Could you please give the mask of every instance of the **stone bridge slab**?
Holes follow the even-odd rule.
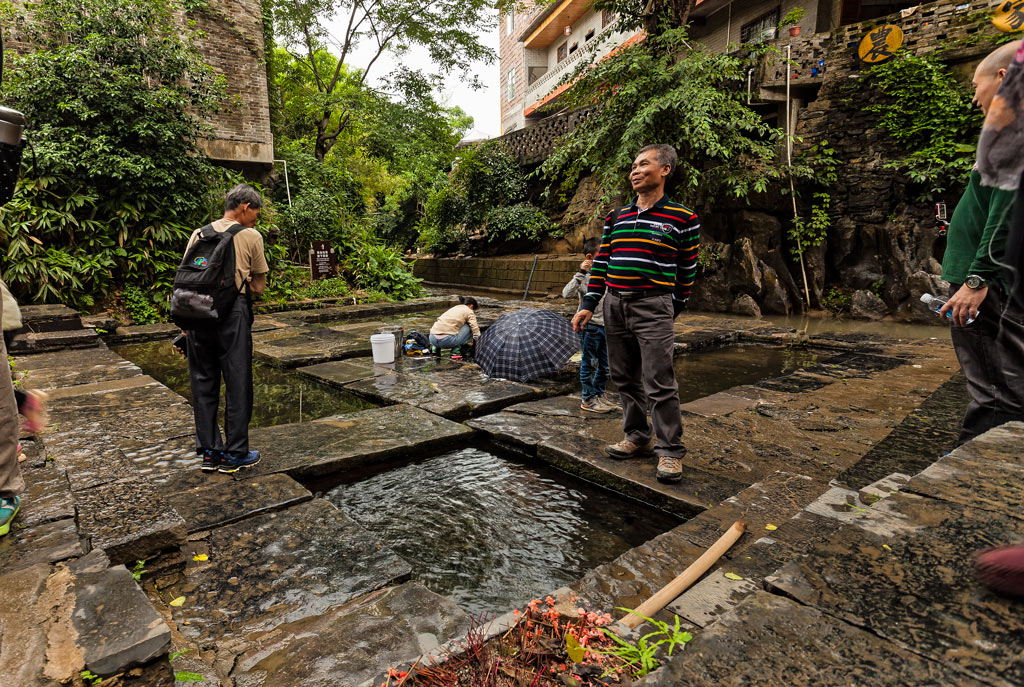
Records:
[[[1024,664],[1019,660],[1024,648],[1024,622],[1017,603],[1008,602],[983,588],[974,580],[971,552],[1024,538],[1024,521],[978,508],[902,493],[884,500],[888,516],[867,529],[862,526],[845,526],[826,541],[809,548],[804,558],[789,563],[768,579],[771,589],[935,661],[965,671],[990,684],[1005,687],[1024,683]]]
[[[259,641],[257,646],[239,657],[232,677],[247,687],[273,687],[284,684],[298,687],[358,685],[418,656],[434,650],[452,638],[462,635],[471,628],[471,618],[448,598],[437,595],[416,582],[408,582],[398,586],[374,592],[320,616],[280,626]]]
[[[16,371],[25,373],[24,381],[26,388],[49,390],[54,388],[123,379],[142,375],[141,369],[132,363],[125,360],[104,346],[81,350],[69,350],[16,357],[15,366]]]
[[[75,497],[80,533],[89,539],[92,547],[103,550],[113,564],[133,564],[137,560],[144,560],[162,551],[185,544],[186,532],[185,523],[147,479],[137,474],[122,480],[75,493]]]
[[[313,477],[372,465],[400,457],[414,458],[440,449],[460,446],[474,433],[470,428],[409,405],[397,405],[312,421],[250,430],[250,444],[260,448],[263,456],[261,464],[242,475],[246,477],[284,471],[294,477]]]
[[[166,654],[170,643],[170,630],[124,565],[119,565],[96,572],[88,572],[74,577],[75,607],[72,617],[77,636],[76,643],[83,651],[86,667],[94,673],[105,676],[115,674],[134,666],[141,665]]]
[[[640,682],[642,686],[688,685],[692,687],[764,687],[784,685],[815,685],[821,687],[847,687],[851,685],[873,685],[881,687],[928,686],[983,687],[985,683],[972,679],[953,667],[922,657],[820,611],[765,592],[758,592],[713,624],[698,633],[685,650],[674,654],[667,664]]]
[[[684,470],[683,482],[673,485],[662,484],[655,479],[655,460],[651,458],[613,460],[603,451],[606,445],[621,440],[621,412],[598,415],[580,410],[578,397],[559,396],[515,405],[501,412],[467,421],[467,425],[490,434],[496,441],[525,449],[539,458],[566,470],[672,511],[692,514],[731,496],[748,485],[697,469]]]
[[[82,555],[84,552],[74,519],[72,518],[21,528],[20,515],[8,535],[0,540],[0,569],[12,571],[41,563],[54,563]]]
[[[288,476],[281,474],[272,474],[258,477],[252,480],[218,479],[205,485],[167,496],[167,501],[185,521],[188,534],[229,524],[259,514],[292,506],[312,498],[312,494]],[[200,478],[211,477],[200,471],[195,471]]]
[[[345,384],[346,389],[375,401],[383,403],[403,403],[415,406],[450,419],[459,420],[492,412],[513,404],[538,398],[551,393],[565,392],[571,389],[571,383],[542,380],[526,383],[490,378],[477,365],[454,363],[446,360],[436,361],[427,359],[405,364],[402,371],[388,369],[378,365],[374,377]]]
[[[185,580],[166,590],[166,599],[185,596],[184,604],[171,610],[179,629],[190,640],[218,639],[230,635],[254,638],[252,633],[268,631],[279,625],[318,616],[357,597],[408,578],[412,568],[392,552],[383,548],[378,538],[325,500],[315,499],[282,511],[260,515],[242,522],[215,529],[205,541],[208,546],[208,561],[189,566]]]

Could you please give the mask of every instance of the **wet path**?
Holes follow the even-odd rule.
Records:
[[[977,514],[934,485],[891,476],[931,465],[961,401],[954,357],[947,344],[855,332],[798,333],[766,322],[691,315],[677,324],[677,370],[683,390],[684,438],[690,449],[680,485],[658,484],[651,460],[609,461],[601,447],[620,436],[618,415],[597,416],[580,411],[573,370],[529,385],[483,379],[473,364],[408,360],[391,370],[366,361],[366,331],[400,319],[408,326],[431,319],[440,302],[434,298],[415,312],[412,304],[276,314],[256,319],[264,357],[291,379],[310,377],[373,407],[310,419],[285,417],[252,430],[253,445],[265,450],[261,466],[235,477],[199,473],[192,443],[191,411],[185,398],[104,347],[20,357],[28,385],[51,390],[54,427],[40,442],[27,442],[29,491],[19,530],[0,546],[0,561],[21,577],[23,615],[44,614],[25,650],[41,657],[68,615],[51,613],[53,593],[74,607],[99,575],[111,595],[133,601],[144,632],[117,632],[97,616],[74,630],[90,644],[84,656],[120,657],[122,670],[138,662],[166,685],[168,651],[191,649],[173,665],[228,685],[357,685],[465,633],[473,611],[497,611],[566,582],[600,609],[636,605],[703,551],[734,519],[745,518],[751,528],[716,570],[674,604],[672,612],[710,637],[719,617],[747,597],[779,612],[780,623],[807,616],[829,633],[822,646],[845,637],[860,648],[862,627],[874,632],[876,655],[910,666],[887,677],[962,674],[1000,685],[970,660],[936,669],[928,647],[910,648],[917,629],[907,617],[892,613],[893,632],[882,632],[849,609],[868,593],[852,567],[832,607],[811,578],[788,586],[767,578],[808,551],[821,561],[882,545],[869,538],[889,529],[886,552],[934,522],[897,527],[924,516],[900,500],[874,505],[904,487],[918,498],[949,500],[936,517],[950,526],[933,534],[967,547],[1012,535],[997,499],[1011,498],[1013,481],[983,509],[986,524],[959,527]],[[629,498],[608,495],[547,468],[538,469],[480,450],[486,438]],[[959,630],[942,644],[994,641],[995,635]],[[785,670],[816,661],[810,634]],[[755,609],[748,617],[782,637],[785,628]],[[709,667],[686,675],[695,684],[722,684]],[[143,596],[127,569],[144,558]],[[987,599],[991,609],[966,621],[988,622],[1004,611]],[[485,324],[510,306],[485,302]],[[863,512],[867,535],[845,531]],[[966,584],[962,566],[936,571]],[[934,580],[921,578],[922,595],[934,596]],[[997,658],[991,664],[1013,675],[1013,663]],[[735,571],[747,585],[734,588],[725,571]],[[931,542],[927,537],[906,546],[907,553]],[[667,519],[644,503],[684,517]],[[909,570],[881,568],[893,579]],[[154,327],[136,336],[164,336]],[[1018,435],[1001,440],[1019,446]]]

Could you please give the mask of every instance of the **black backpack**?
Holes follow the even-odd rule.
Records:
[[[246,228],[241,224],[236,223],[224,232],[216,232],[211,224],[203,227],[192,246],[188,249],[174,277],[170,310],[171,319],[182,329],[191,330],[215,327],[225,320],[240,292],[235,285],[235,266],[236,258],[233,243],[234,236]]]

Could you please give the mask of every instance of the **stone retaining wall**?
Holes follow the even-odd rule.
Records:
[[[533,263],[532,259],[499,258],[419,258],[414,265],[414,275],[429,283],[453,288],[476,287],[523,293]],[[580,257],[543,256],[539,259],[530,287],[530,294],[559,294],[579,266]]]

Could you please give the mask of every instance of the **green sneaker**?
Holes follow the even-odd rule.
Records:
[[[0,536],[8,535],[11,524],[20,509],[20,498],[17,496],[6,498],[0,498]]]

